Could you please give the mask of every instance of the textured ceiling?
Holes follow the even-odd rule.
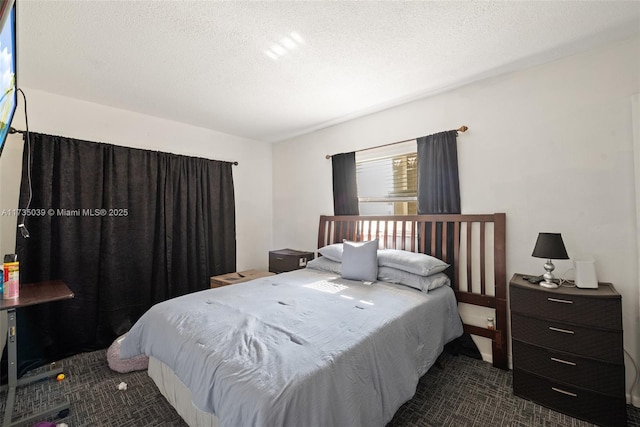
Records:
[[[640,30],[640,1],[524,1],[332,2],[102,1],[78,0],[54,1],[18,0],[18,81],[20,85],[87,101],[187,123],[235,135],[266,141],[276,141],[419,98],[481,78],[556,59],[617,39],[628,37]],[[264,52],[292,32],[299,34],[305,43],[275,61]]]

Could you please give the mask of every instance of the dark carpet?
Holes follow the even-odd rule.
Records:
[[[511,387],[512,373],[493,368],[490,364],[463,356],[444,355],[441,360],[443,368],[434,367],[421,379],[415,396],[398,410],[388,427],[442,426],[592,426],[592,424],[572,418],[514,396]],[[119,427],[166,426],[182,427],[186,425],[158,391],[145,371],[119,375],[108,368],[106,360],[106,351],[98,351],[74,356],[62,361],[67,378],[60,382],[50,379],[18,388],[15,415],[22,415],[44,408],[48,403],[58,401],[66,397],[71,401],[71,410],[68,416],[55,422],[65,422],[69,427],[90,426],[115,426]],[[640,426],[640,409],[627,406],[628,426]],[[4,414],[6,392],[0,394],[0,413]],[[127,383],[127,390],[117,390],[121,382]],[[46,370],[40,367],[29,374],[35,374]]]

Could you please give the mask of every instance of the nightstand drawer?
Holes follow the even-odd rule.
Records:
[[[295,270],[305,268],[308,261],[314,260],[314,253],[288,249],[282,249],[269,252],[269,272],[281,273]]]
[[[581,326],[524,316],[518,313],[512,313],[512,336],[514,340],[520,340],[532,344],[556,350],[573,353],[578,355],[606,360],[615,363],[623,363],[623,341],[622,331],[610,331],[585,328]]]
[[[626,426],[626,403],[624,397],[615,398],[570,386],[516,369],[513,372],[513,378],[514,394],[532,400],[542,405],[578,418],[584,419],[605,426]]]
[[[624,398],[625,394],[624,383],[624,365],[600,362],[593,359],[584,358],[574,354],[559,352],[528,344],[514,339],[512,348],[513,356],[518,362],[517,368],[533,373],[551,378],[560,382],[571,384],[605,394]]]
[[[622,329],[622,319],[620,315],[620,298],[597,298],[581,295],[573,295],[552,291],[542,292],[532,289],[527,289],[516,286],[510,286],[511,311],[538,317],[594,326],[599,328]],[[605,290],[604,285],[601,291]]]

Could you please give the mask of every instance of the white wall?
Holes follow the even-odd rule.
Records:
[[[561,232],[570,257],[588,255],[595,257],[599,281],[613,282],[623,297],[624,348],[640,363],[638,235],[636,223],[632,132],[631,95],[640,91],[639,37],[544,65],[478,82],[449,92],[400,106],[276,144],[273,151],[274,191],[274,246],[310,250],[315,248],[319,214],[333,214],[331,164],[324,156],[421,136],[466,125],[471,129],[458,137],[462,213],[506,212],[507,217],[507,270],[509,279],[516,272],[541,274],[543,261],[530,256],[539,231]],[[557,261],[556,273],[563,273],[572,267],[571,261]],[[628,391],[633,381],[633,365],[626,359]],[[640,404],[640,389],[635,391],[636,405]]]
[[[635,178],[635,192],[636,214],[636,230],[638,254],[640,255],[640,237],[637,236],[640,231],[640,93],[637,93],[632,96],[631,102],[632,106],[633,135]],[[637,325],[640,325],[640,309],[636,314],[635,319],[630,320]],[[640,399],[638,399],[638,393],[634,395],[635,399],[634,404],[636,406],[640,406]],[[636,344],[636,354],[640,354],[640,338]],[[636,369],[640,369],[640,365],[636,357]],[[637,266],[639,277],[640,275],[640,261]],[[640,381],[640,372],[636,372],[638,380]]]
[[[29,124],[32,131],[124,146],[162,151],[226,161],[238,161],[239,165],[233,167],[236,206],[237,268],[241,270],[252,268],[267,268],[271,239],[272,184],[270,179],[272,171],[272,144],[233,136],[201,128],[64,97],[28,88],[22,88],[27,96]],[[22,158],[22,135],[10,135],[0,159],[0,209],[17,208]],[[0,253],[14,252],[16,218],[3,216],[0,220]],[[13,121],[13,127],[25,130],[22,98],[19,96],[18,110]]]

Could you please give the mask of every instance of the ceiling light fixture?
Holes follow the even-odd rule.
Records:
[[[290,35],[290,37],[298,43],[300,44],[304,44],[305,42],[303,38],[296,32],[291,32]]]
[[[280,44],[283,45],[286,49],[291,50],[297,49],[298,46],[291,38],[287,37],[283,37],[285,38],[281,39]]]
[[[278,43],[274,43],[270,48],[264,51],[267,56],[273,60],[277,60],[285,55],[291,51],[297,50],[299,46],[305,43],[304,39],[296,32],[292,32],[287,36],[283,37]]]
[[[274,44],[271,48],[271,51],[280,56],[286,55],[287,51],[285,48],[278,44]]]
[[[278,55],[277,55],[270,50],[266,50],[264,53],[268,56],[273,60],[278,60]]]

